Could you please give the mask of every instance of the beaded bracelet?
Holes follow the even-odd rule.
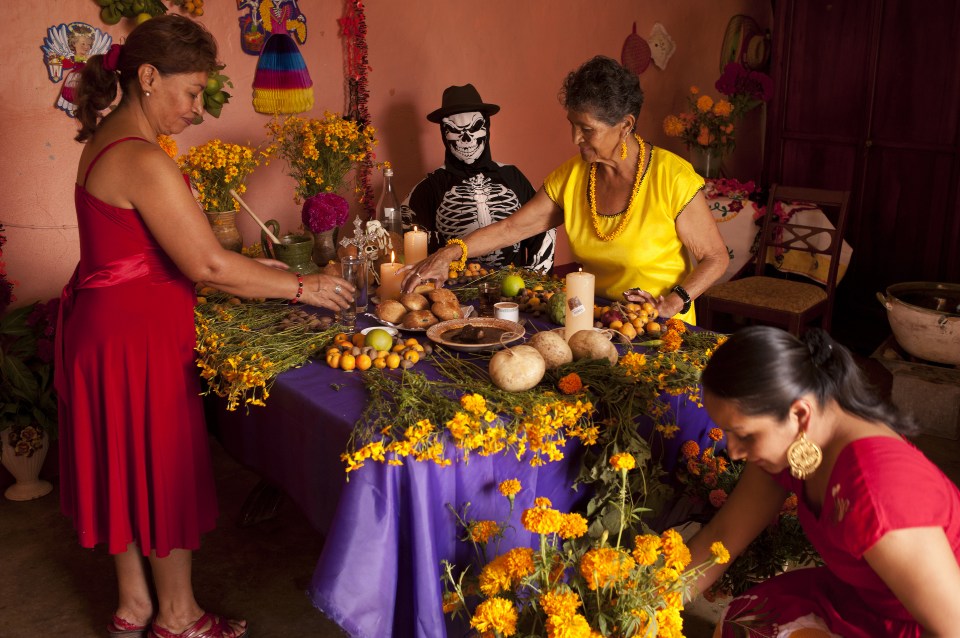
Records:
[[[455,238],[453,239],[449,239],[446,244],[447,246],[454,245],[459,245],[463,251],[459,260],[450,262],[450,270],[458,273],[463,271],[466,267],[468,249],[466,243],[460,239]]]
[[[289,303],[294,304],[300,303],[300,299],[303,293],[304,283],[302,274],[298,271],[296,274],[298,285],[298,289],[296,294],[294,298]]]

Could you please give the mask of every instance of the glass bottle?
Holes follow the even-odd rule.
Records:
[[[396,261],[402,261],[403,239],[403,230],[400,204],[392,183],[393,172],[392,168],[386,167],[384,173],[383,190],[377,206],[377,219],[385,230],[389,232],[392,245],[387,247],[387,255],[392,250],[396,255]]]

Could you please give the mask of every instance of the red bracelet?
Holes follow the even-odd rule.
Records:
[[[289,302],[292,304],[298,304],[300,299],[303,293],[303,278],[301,273],[297,271],[296,275],[298,284],[298,289],[296,294],[294,298]]]

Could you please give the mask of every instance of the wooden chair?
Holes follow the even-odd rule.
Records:
[[[820,318],[822,327],[829,333],[844,231],[847,219],[849,191],[834,191],[773,185],[760,234],[753,275],[715,285],[697,298],[698,323],[708,328],[712,326],[715,313],[724,313],[751,319],[758,323],[779,325],[798,337],[812,320]],[[766,275],[768,249],[779,249],[829,256],[830,262],[825,285]],[[834,225],[833,229],[793,223],[776,215],[776,202],[791,203],[810,203],[821,209]]]

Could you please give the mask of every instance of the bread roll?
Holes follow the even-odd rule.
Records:
[[[427,283],[422,283],[416,286],[414,290],[415,293],[424,294],[437,288],[433,282],[425,282]]]
[[[398,301],[394,300],[386,300],[377,305],[376,312],[377,317],[384,321],[392,323],[400,323],[407,311],[406,307]]]
[[[459,302],[455,294],[451,290],[440,288],[426,293],[431,302],[441,302],[450,303],[459,306]]]
[[[462,313],[458,303],[442,302],[434,302],[431,307],[431,312],[443,321],[462,318]]]
[[[409,310],[421,310],[429,307],[430,303],[426,297],[421,294],[415,293],[407,293],[400,296],[400,302]]]
[[[423,329],[431,326],[438,322],[437,318],[430,310],[423,309],[408,312],[404,317],[402,323],[402,328],[415,329]]]

